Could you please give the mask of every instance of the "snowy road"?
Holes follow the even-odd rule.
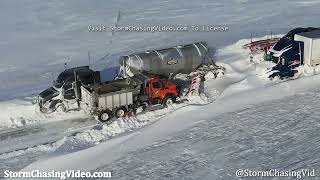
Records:
[[[265,65],[264,63],[259,64],[255,70],[246,58],[246,51],[241,48],[241,44],[249,40],[241,40],[235,44],[220,50],[220,54],[226,62],[231,61],[230,65],[226,63],[227,71],[226,76],[213,80],[207,80],[204,87],[205,91],[210,98],[217,99],[210,104],[202,106],[193,106],[177,107],[173,109],[165,109],[144,113],[136,117],[120,119],[109,125],[92,126],[70,136],[65,130],[57,131],[56,127],[49,130],[47,134],[63,138],[49,145],[39,146],[12,153],[7,153],[0,157],[5,162],[2,168],[16,170],[23,168],[22,171],[38,169],[43,170],[62,170],[69,169],[92,170],[103,170],[112,171],[114,177],[126,179],[135,174],[139,179],[148,178],[159,179],[163,176],[173,179],[184,174],[191,179],[203,178],[210,179],[214,177],[229,178],[234,177],[232,172],[242,165],[248,168],[273,168],[295,168],[291,165],[293,158],[289,159],[282,157],[283,152],[277,149],[279,143],[290,144],[291,136],[305,138],[313,135],[318,136],[313,128],[318,126],[316,117],[318,105],[315,97],[320,97],[317,90],[320,85],[320,76],[307,77],[285,82],[272,82],[261,79],[257,76]],[[308,134],[308,126],[301,126],[305,131],[292,130],[290,118],[294,118],[291,113],[296,111],[303,115],[294,119],[295,123],[303,125],[304,119],[309,113],[312,118],[311,135]],[[18,130],[19,134],[11,133],[19,141],[28,146],[28,141],[23,140],[25,131]],[[279,162],[256,161],[258,155],[269,160],[274,155],[280,158]],[[290,150],[298,153],[300,158],[303,149],[289,146]],[[302,161],[300,168],[306,166],[316,162]],[[317,152],[318,146],[315,142],[313,146],[308,146]],[[272,123],[285,128],[278,131]],[[31,127],[31,132],[38,133],[39,129]],[[193,134],[200,137],[193,142]],[[39,137],[34,142],[29,138],[31,143],[43,140]],[[51,125],[59,127],[59,121]],[[11,136],[4,134],[4,140]],[[283,112],[278,120],[279,111]],[[64,126],[68,119],[60,124]],[[144,156],[139,154],[150,154],[150,156]],[[155,169],[148,169],[150,165]],[[309,104],[307,109],[302,108]],[[191,165],[193,161],[197,166]]]
[[[2,24],[0,31],[0,83],[0,177],[3,170],[58,169],[106,170],[111,171],[116,179],[234,179],[236,169],[243,168],[262,170],[276,168],[283,170],[293,170],[303,168],[315,168],[320,177],[319,119],[320,75],[286,82],[271,82],[260,78],[267,66],[263,62],[257,66],[249,62],[249,53],[241,47],[250,41],[250,33],[257,38],[271,33],[282,34],[295,27],[319,26],[320,1],[312,0],[229,0],[201,0],[197,1],[175,0],[130,1],[126,0],[92,1],[46,1],[34,0],[22,2],[11,0],[1,0],[0,5],[0,20]],[[131,118],[119,119],[110,125],[97,125],[95,121],[87,120],[82,112],[44,115],[38,112],[31,100],[42,90],[52,85],[52,76],[62,71],[66,62],[69,67],[89,64],[94,70],[100,70],[118,65],[118,56],[126,54],[193,42],[201,40],[207,41],[214,59],[228,69],[226,75],[220,79],[207,82],[205,90],[206,95],[214,102],[205,106],[188,106],[150,112]],[[142,26],[166,25],[175,26],[209,25],[213,26],[220,25],[229,27],[228,32],[121,32],[117,33],[105,32],[89,32],[87,26],[95,25],[113,26],[115,17],[121,11],[119,26],[133,25]],[[87,62],[89,50],[91,62]],[[256,61],[262,58],[254,56]]]
[[[59,139],[66,136],[70,135],[79,131],[82,131],[90,128],[97,124],[96,120],[85,118],[83,119],[78,119],[61,121],[42,124],[37,124],[19,128],[4,130],[0,131],[0,144],[1,148],[0,153],[1,154],[8,152],[15,151],[38,145],[54,142]]]
[[[49,152],[52,152],[55,148],[55,144],[57,144],[57,141],[67,137],[91,128],[97,124],[96,120],[86,118],[84,119],[78,119],[61,121],[42,124],[36,124],[24,127],[4,130],[0,131],[0,162],[0,177],[5,169],[14,170],[18,170],[32,162],[37,160]]]
[[[315,169],[319,178],[320,174],[320,149],[319,145],[320,139],[320,104],[318,100],[320,96],[320,92],[311,92],[296,95],[284,99],[249,107],[241,111],[226,113],[211,119],[207,119],[200,122],[192,127],[173,135],[166,139],[156,142],[149,146],[133,151],[118,159],[96,170],[113,171],[113,176],[117,179],[233,179],[237,179],[235,175],[237,169],[266,170],[272,169],[285,170]]]
[[[150,177],[158,180],[165,175],[174,179],[184,173],[195,180],[199,176],[205,179],[211,179],[217,175],[223,178],[234,176],[233,171],[242,166],[249,169],[255,167],[259,170],[267,168],[281,168],[285,170],[292,170],[303,167],[317,168],[319,156],[317,152],[319,148],[317,143],[318,139],[317,128],[319,124],[318,112],[319,104],[316,99],[320,96],[316,89],[320,86],[320,75],[308,78],[303,78],[274,85],[270,87],[250,90],[225,96],[206,106],[191,106],[180,109],[149,126],[128,135],[117,137],[87,149],[65,155],[57,154],[49,159],[43,159],[28,166],[22,171],[35,169],[48,170],[78,169],[87,170],[102,169],[115,172],[114,177],[125,179],[135,175],[142,179]],[[308,156],[305,152],[305,146],[316,152]],[[297,158],[289,158],[288,153],[296,153]],[[308,138],[315,143],[309,143]],[[63,166],[58,162],[64,161]],[[301,158],[301,165],[297,162]],[[189,162],[195,162],[195,166]]]

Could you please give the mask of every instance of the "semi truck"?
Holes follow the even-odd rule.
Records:
[[[100,121],[104,122],[108,121],[113,117],[119,118],[124,116],[130,112],[135,113],[138,108],[143,108],[144,110],[147,106],[152,105],[160,104],[164,106],[167,106],[175,102],[177,97],[179,96],[176,84],[174,82],[167,80],[162,80],[156,76],[153,76],[141,74],[137,74],[125,79],[121,79],[103,83],[99,83],[90,85],[81,85],[81,101],[80,105],[82,109],[91,114],[97,117]]]
[[[269,78],[272,79],[278,77],[281,79],[294,77],[299,74],[298,67],[302,65],[306,67],[313,67],[320,64],[320,46],[319,42],[320,36],[320,28],[309,27],[307,28],[297,28],[290,31],[273,46],[268,52],[266,56],[266,60],[276,63],[276,65],[270,69],[269,74],[270,72]]]
[[[79,88],[82,85],[94,84],[101,81],[100,75],[99,71],[90,70],[89,66],[81,66],[77,67],[66,69],[58,75],[58,77],[53,81],[53,85],[40,93],[39,93],[37,101],[39,108],[42,113],[49,113],[54,111],[58,108],[60,108],[64,111],[67,111],[68,107],[68,104],[78,104],[80,97],[80,89],[75,87],[77,82]]]

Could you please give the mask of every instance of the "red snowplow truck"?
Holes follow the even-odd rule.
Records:
[[[171,81],[165,80],[167,81],[163,81],[161,80],[157,77],[150,77],[146,82],[144,88],[144,93],[147,95],[149,103],[154,104],[158,104],[162,103],[165,106],[172,103],[178,95],[177,88],[176,84]]]
[[[174,82],[166,80],[162,80],[155,76],[146,76],[142,74],[137,74],[134,76],[129,78],[116,80],[104,83],[101,83],[88,86],[81,85],[81,108],[93,115],[97,116],[100,121],[104,122],[108,121],[113,117],[119,118],[124,117],[127,113],[131,112],[135,112],[139,108],[145,109],[148,105],[162,104],[163,106],[167,106],[175,102],[177,97],[179,96],[176,84]]]

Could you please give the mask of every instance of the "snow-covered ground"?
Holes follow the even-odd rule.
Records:
[[[272,82],[263,77],[265,69],[271,65],[261,61],[262,55],[255,55],[253,59],[255,63],[250,62],[249,53],[241,47],[249,41],[250,34],[260,37],[273,33],[282,34],[295,27],[302,26],[318,26],[320,2],[307,0],[282,0],[276,1],[248,0],[212,1],[208,0],[192,1],[160,1],[156,0],[144,1],[113,0],[109,1],[79,1],[71,0],[66,2],[33,0],[24,2],[4,0],[0,2],[1,35],[0,50],[1,55],[0,66],[0,175],[5,169],[16,170],[42,169],[47,170],[54,169],[58,170],[73,169],[111,171],[116,179],[234,179],[236,169],[243,168],[262,170],[274,168],[288,170],[319,167],[319,135],[317,131],[319,124],[318,102],[320,82],[320,76],[302,77],[296,80],[283,82]],[[135,117],[131,117],[115,120],[111,125],[101,124],[81,112],[63,113],[44,115],[39,113],[32,101],[35,95],[40,91],[51,85],[52,80],[51,71],[56,76],[58,72],[64,69],[64,63],[68,61],[68,66],[73,66],[90,64],[94,69],[100,70],[116,66],[120,55],[138,51],[187,43],[201,40],[207,41],[217,62],[227,68],[226,75],[215,80],[207,80],[203,86],[207,98],[194,98],[194,102],[203,104],[181,104],[165,109],[143,113]],[[223,25],[230,29],[226,32],[116,32],[88,32],[88,25],[99,25],[112,26],[119,11],[120,15],[119,25],[173,25]],[[90,63],[88,59],[88,51],[90,51]]]
[[[236,179],[235,174],[238,169],[264,170],[268,170],[272,168],[282,170],[296,170],[308,168],[317,170],[318,176],[320,172],[319,169],[320,164],[319,133],[318,129],[320,125],[319,112],[319,102],[314,98],[320,96],[319,92],[308,92],[299,94],[283,99],[271,102],[248,106],[239,111],[226,113],[210,118],[202,118],[197,121],[190,127],[186,129],[152,142],[144,147],[134,149],[124,154],[116,160],[107,160],[111,157],[107,155],[104,161],[105,166],[97,166],[96,171],[106,171],[111,170],[115,179],[232,179]],[[138,137],[129,139],[116,146],[130,146],[132,139],[143,138],[143,133]],[[112,150],[106,150],[107,154]]]
[[[189,106],[178,110],[174,113],[168,115],[151,125],[127,135],[121,136],[99,144],[91,148],[65,155],[53,153],[50,158],[46,158],[31,165],[22,171],[33,169],[50,170],[76,169],[87,170],[109,170],[114,172],[114,177],[121,179],[126,179],[130,177],[141,178],[161,179],[165,177],[174,179],[186,174],[185,178],[196,179],[200,178],[209,179],[235,177],[235,170],[241,168],[245,169],[266,170],[270,168],[276,168],[284,170],[291,170],[303,168],[317,168],[319,156],[318,138],[319,114],[317,110],[320,104],[316,99],[319,95],[316,89],[320,84],[314,82],[319,80],[320,76],[304,79],[278,84],[272,87],[235,94],[220,99],[206,106]],[[64,161],[63,166],[58,162]],[[308,145],[308,149],[303,148]],[[81,162],[90,162],[85,164]]]
[[[196,106],[192,105],[186,106],[183,104],[166,109],[141,114],[136,117],[130,118],[120,119],[109,125],[96,125],[82,131],[78,131],[72,134],[65,134],[64,138],[57,138],[49,144],[37,146],[26,150],[24,149],[17,152],[4,153],[0,156],[8,161],[4,167],[12,169],[18,169],[14,166],[17,160],[23,160],[18,163],[26,165],[36,160],[41,159],[25,169],[55,169],[60,170],[67,169],[81,169],[85,170],[106,169],[111,166],[106,166],[114,163],[121,169],[135,173],[136,169],[126,169],[132,167],[125,163],[121,165],[117,163],[119,159],[130,158],[132,153],[146,151],[150,148],[154,149],[156,146],[160,148],[158,153],[163,154],[162,145],[154,145],[163,141],[167,145],[167,139],[171,140],[169,144],[175,143],[177,134],[186,134],[191,133],[190,130],[202,125],[208,129],[204,130],[200,128],[199,131],[210,132],[230,133],[229,131],[233,131],[229,125],[233,123],[238,124],[237,118],[238,111],[248,111],[257,112],[256,117],[252,116],[244,122],[254,124],[253,131],[258,122],[265,123],[269,121],[264,116],[273,117],[278,114],[284,108],[283,112],[286,112],[285,108],[296,108],[292,104],[300,102],[300,99],[304,99],[299,106],[306,106],[310,102],[311,111],[304,111],[305,114],[311,113],[315,117],[318,115],[312,112],[316,110],[317,106],[316,101],[309,102],[310,99],[314,100],[317,95],[316,88],[320,86],[320,76],[316,76],[279,83],[266,80],[256,75],[260,73],[260,68],[253,68],[255,65],[250,63],[247,58],[241,56],[242,53],[249,53],[245,50],[241,49],[241,44],[249,40],[242,40],[237,43],[220,50],[221,57],[237,50],[238,48],[239,52],[229,57],[231,64],[224,64],[227,68],[227,72],[225,76],[218,79],[206,80],[204,89],[208,97],[215,101],[207,105]],[[230,172],[239,166],[233,166],[226,164],[229,169],[225,167],[229,174],[224,174],[222,169],[219,175],[225,177],[234,175]],[[139,178],[150,176],[154,176],[160,178],[164,174],[160,174],[155,167],[155,174],[146,175],[148,170],[143,171]],[[286,122],[293,116],[289,113],[283,113],[286,115],[281,116],[282,120]],[[168,176],[174,178],[176,174],[175,170],[166,172]],[[116,177],[126,179],[127,175],[119,176],[120,171],[115,170]],[[208,128],[208,124],[215,124],[220,123],[221,127],[212,127],[213,129]],[[190,146],[190,148],[204,148],[208,151],[213,147]],[[241,70],[232,70],[235,63],[243,69]],[[172,152],[172,158],[184,158],[178,156],[176,151]],[[241,125],[242,131],[247,132],[247,126]],[[173,163],[171,169],[180,168],[177,164]],[[229,137],[222,136],[225,138],[218,141],[222,143]],[[188,139],[181,139],[176,142],[182,142],[189,141]],[[202,176],[208,172],[202,171],[198,174]],[[269,106],[278,111],[273,112],[268,108]],[[264,66],[268,66],[261,62],[257,67]],[[170,161],[162,156],[157,158],[164,158],[163,162]],[[234,118],[230,118],[229,114],[236,114]],[[187,166],[177,160],[182,167]],[[179,150],[186,146],[177,146]],[[220,144],[221,148],[228,145]],[[263,112],[265,106],[268,112]],[[171,155],[170,147],[167,152],[170,152],[168,156]],[[296,119],[302,122],[305,119]],[[50,135],[43,138],[52,138]],[[235,137],[231,140],[235,139],[238,135],[234,134]],[[261,127],[264,129],[270,129],[267,127]],[[214,161],[213,164],[207,164],[214,167]],[[257,134],[258,138],[264,139]],[[59,164],[62,160],[64,165]],[[227,155],[222,153],[222,157]],[[213,136],[217,138],[221,136]],[[208,142],[204,142],[203,146]],[[296,102],[296,97],[299,97]],[[282,99],[277,101],[272,100]]]

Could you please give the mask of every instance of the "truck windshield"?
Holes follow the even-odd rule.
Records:
[[[54,87],[59,88],[61,88],[63,84],[63,81],[59,78],[58,77],[56,81],[54,81]]]
[[[152,82],[153,88],[157,89],[161,89],[162,86],[160,82],[154,82],[153,84]]]
[[[277,51],[280,51],[286,47],[293,43],[293,41],[286,37],[285,37],[281,39],[275,44],[275,45],[273,49]]]

